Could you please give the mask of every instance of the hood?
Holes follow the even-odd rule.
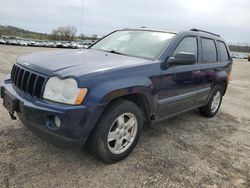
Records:
[[[81,76],[109,70],[112,69],[116,69],[140,65],[151,62],[148,60],[138,58],[125,56],[101,51],[88,49],[83,50],[68,50],[52,51],[36,53],[24,56],[17,59],[18,64],[40,73],[51,76],[52,75],[58,75],[63,77],[66,76]]]

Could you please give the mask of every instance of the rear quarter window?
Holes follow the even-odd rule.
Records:
[[[216,62],[217,60],[217,52],[214,40],[210,39],[203,38],[201,39],[202,43],[202,50],[203,58],[203,62]]]
[[[218,41],[218,47],[220,54],[220,60],[223,61],[228,61],[229,59],[229,55],[228,51],[224,42]]]

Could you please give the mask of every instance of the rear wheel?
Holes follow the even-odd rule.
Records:
[[[222,101],[223,92],[222,91],[222,87],[218,85],[216,86],[215,86],[212,96],[207,105],[203,107],[200,107],[199,110],[201,115],[207,117],[211,117],[215,116],[219,109]]]
[[[106,111],[104,112],[90,137],[87,145],[91,153],[98,158],[108,163],[112,163],[123,159],[130,154],[136,145],[139,138],[142,127],[143,122],[142,115],[140,110],[136,104],[130,101],[126,100],[119,100],[114,103],[110,105]]]

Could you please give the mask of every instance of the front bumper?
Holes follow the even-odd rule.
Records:
[[[16,99],[17,103],[15,111],[18,117],[24,125],[28,127],[32,132],[41,138],[55,145],[65,147],[70,146],[81,146],[85,143],[87,139],[103,110],[104,106],[99,105],[85,106],[87,105],[74,106],[59,104],[55,103],[45,102],[41,100],[34,100],[34,98],[29,97],[25,94],[21,93],[14,89],[11,83],[11,80],[5,80],[3,85],[0,87],[1,98],[4,98],[5,93],[8,93]],[[53,126],[55,116],[59,117],[61,121],[61,126],[59,127]]]

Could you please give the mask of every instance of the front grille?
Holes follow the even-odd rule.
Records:
[[[42,98],[42,91],[44,87],[45,83],[45,77],[29,70],[23,68],[14,64],[11,73],[11,79],[13,84],[20,90],[34,97],[41,98]]]

